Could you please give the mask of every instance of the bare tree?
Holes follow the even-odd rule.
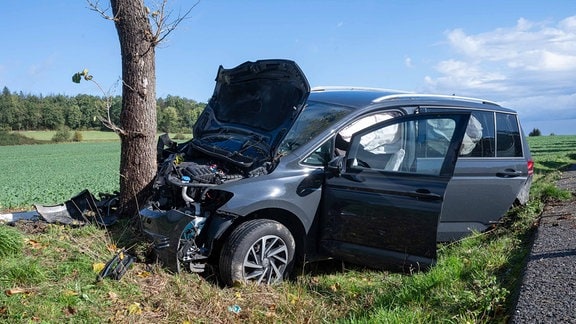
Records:
[[[195,4],[186,12],[170,22],[170,13],[166,9],[167,0],[162,0],[156,11],[152,11],[145,5],[143,0],[110,0],[110,8],[103,8],[97,0],[87,0],[89,7],[100,14],[105,18],[114,21],[120,43],[122,66],[122,108],[120,116],[120,125],[114,125],[108,118],[107,126],[119,134],[121,141],[120,182],[120,197],[121,215],[132,216],[138,211],[138,205],[148,198],[157,167],[155,149],[157,124],[156,107],[156,91],[155,50],[157,45],[168,36],[199,2]],[[107,14],[111,8],[112,14]]]

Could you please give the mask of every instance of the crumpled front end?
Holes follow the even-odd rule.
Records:
[[[217,216],[217,209],[232,198],[232,194],[218,187],[223,184],[267,173],[267,169],[263,167],[243,170],[235,165],[219,159],[205,155],[193,149],[189,142],[179,145],[172,144],[168,137],[164,136],[159,139],[158,154],[159,159],[163,159],[153,186],[153,195],[140,211],[143,232],[151,239],[155,253],[160,261],[172,271],[179,272],[183,266],[193,272],[201,272],[211,251],[213,236],[202,232],[207,222],[211,224],[217,231],[227,217]]]
[[[234,194],[223,189],[228,183],[269,174],[278,164],[277,148],[303,108],[310,91],[309,85],[303,73],[295,62],[287,60],[261,60],[254,62],[246,62],[232,69],[219,68],[214,93],[195,125],[193,131],[193,139],[185,143],[177,144],[166,135],[159,137],[157,157],[159,168],[153,187],[153,196],[140,212],[144,232],[153,240],[155,250],[160,260],[175,272],[184,264],[193,271],[201,271],[203,263],[210,257],[213,243],[237,216],[229,213],[220,216],[217,210],[232,198]]]

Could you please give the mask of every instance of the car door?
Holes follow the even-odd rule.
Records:
[[[472,230],[482,232],[499,222],[513,204],[524,187],[530,176],[526,158],[523,150],[522,139],[522,133],[515,114],[486,111],[472,111],[470,121],[476,120],[480,130],[477,134],[477,138],[468,150],[461,150],[452,180],[446,190],[446,196],[444,208],[441,214],[437,240],[442,241],[450,241],[459,239],[470,234]],[[470,133],[470,126],[474,123],[469,123],[466,134]]]
[[[469,117],[469,113],[452,113],[446,112],[405,116],[382,122],[360,131],[351,137],[349,149],[339,165],[329,165],[323,191],[320,215],[320,251],[333,257],[370,266],[383,267],[398,265],[405,267],[425,267],[433,263],[436,257],[436,234],[446,186],[452,176],[458,153]],[[377,133],[388,134],[388,140],[382,145],[372,142],[379,137]],[[389,139],[392,133],[396,134],[393,141]]]

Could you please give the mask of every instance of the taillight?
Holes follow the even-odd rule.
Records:
[[[533,175],[534,171],[534,161],[532,160],[528,160],[527,164],[528,172],[528,176]]]

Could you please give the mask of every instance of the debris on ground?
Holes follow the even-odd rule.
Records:
[[[85,190],[64,203],[57,205],[49,206],[39,205],[35,205],[36,210],[42,219],[49,223],[80,226],[90,223],[95,223],[104,226],[109,226],[113,224],[117,221],[117,215],[112,212],[118,200],[116,195],[102,195],[98,201],[88,190]]]
[[[88,190],[84,190],[62,204],[48,206],[44,205],[34,204],[36,211],[11,212],[13,213],[0,214],[0,222],[11,223],[22,221],[37,221],[42,220],[48,223],[67,225],[80,226],[92,223],[102,226],[109,226],[115,224],[118,218],[117,212],[118,208],[118,194],[99,194],[99,199],[96,199]]]
[[[126,253],[126,249],[121,249],[116,253],[112,259],[108,261],[104,267],[100,272],[97,277],[97,281],[102,281],[103,279],[108,277],[112,279],[119,280],[121,279],[134,261],[135,259],[134,257]]]
[[[0,222],[5,222],[23,230],[25,233],[33,233],[44,232],[48,224],[52,224],[76,226],[83,226],[89,224],[96,224],[100,226],[107,227],[116,223],[118,219],[118,194],[100,194],[97,200],[88,190],[84,190],[62,204],[48,206],[36,204],[34,206],[37,211],[32,211],[18,212],[6,214],[0,214]],[[137,258],[128,254],[126,249],[119,249],[110,261],[107,262],[97,276],[98,282],[108,277],[119,281]]]

